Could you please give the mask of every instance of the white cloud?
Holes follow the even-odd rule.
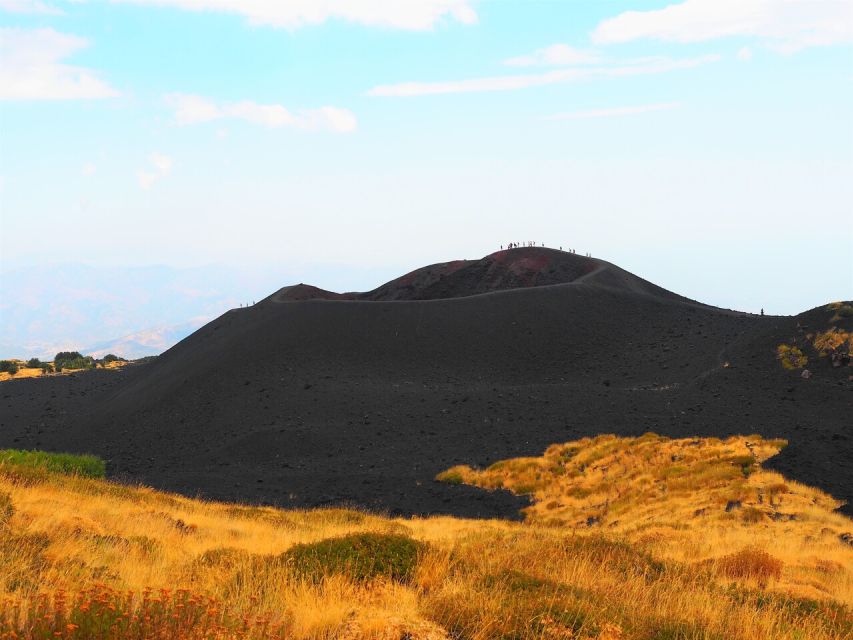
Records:
[[[168,173],[171,169],[173,162],[171,158],[162,154],[156,152],[151,154],[150,160],[155,169],[162,174]]]
[[[682,59],[658,58],[648,58],[606,66],[576,67],[535,74],[485,77],[454,81],[432,82],[409,82],[376,86],[367,92],[370,96],[393,97],[403,97],[457,93],[504,91],[561,83],[588,77],[615,77],[661,73],[674,70],[690,68],[720,60],[720,55],[706,55],[701,57]]]
[[[0,100],[54,100],[104,98],[118,95],[117,91],[99,79],[92,70],[60,63],[62,59],[87,46],[89,41],[76,36],[61,33],[49,28],[31,30],[14,28],[0,28]]]
[[[638,114],[657,111],[671,110],[681,107],[680,103],[675,102],[644,105],[616,107],[556,114],[546,117],[547,120],[567,120],[597,118],[618,117]]]
[[[222,118],[224,115],[218,106],[210,100],[199,96],[184,94],[172,94],[167,97],[167,103],[175,108],[175,119],[178,124],[191,124],[207,122]]]
[[[741,47],[736,54],[738,59],[744,61],[748,61],[752,59],[753,55],[752,50],[748,47]]]
[[[251,24],[291,29],[322,23],[330,19],[339,19],[366,25],[411,30],[427,30],[432,28],[441,20],[446,17],[464,24],[477,23],[477,15],[470,0],[112,0],[140,5],[172,7],[192,11],[209,11],[235,14],[245,17]]]
[[[565,44],[556,44],[537,50],[531,54],[510,58],[503,63],[508,66],[518,67],[539,66],[563,66],[585,64],[592,64],[600,62],[600,56],[594,51],[578,49]]]
[[[785,52],[792,52],[808,47],[853,42],[853,3],[848,0],[685,0],[661,9],[648,11],[628,11],[600,23],[592,34],[592,41],[602,44],[627,42],[643,38],[680,42],[699,42],[730,36],[747,36],[759,38],[763,43],[774,49]]]
[[[218,104],[212,100],[201,96],[184,94],[172,94],[166,97],[167,103],[175,109],[175,121],[181,125],[195,124],[225,119],[237,119],[271,128],[290,127],[306,130],[326,130],[343,133],[354,131],[357,127],[356,117],[349,110],[329,106],[292,112],[280,104],[260,104],[249,100],[239,102]]]
[[[169,173],[173,165],[173,160],[168,156],[154,151],[149,157],[149,161],[153,168],[137,171],[137,179],[140,185],[144,189],[148,189]]]
[[[149,189],[155,182],[159,177],[156,173],[141,170],[137,172],[137,178],[140,185],[143,189]]]
[[[57,15],[63,15],[62,11],[54,7],[52,7],[38,0],[0,0],[0,10],[11,13],[26,14]]]
[[[88,177],[92,176],[96,173],[97,169],[95,165],[92,162],[84,164],[82,168],[81,172],[83,176]]]

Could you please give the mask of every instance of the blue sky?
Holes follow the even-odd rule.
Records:
[[[159,264],[180,267],[216,264],[291,277],[334,289],[369,288],[408,269],[445,259],[481,257],[509,241],[531,239],[601,256],[678,293],[727,307],[792,314],[853,292],[853,4],[834,0],[671,0],[665,1],[355,0],[128,0],[124,1],[0,0],[0,270],[73,261],[103,267]]]

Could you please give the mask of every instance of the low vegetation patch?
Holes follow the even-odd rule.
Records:
[[[834,368],[842,366],[853,366],[853,321],[853,302],[836,302],[826,306],[826,325],[818,320],[817,325],[823,324],[823,330],[807,331],[807,327],[798,326],[798,334],[791,338],[790,344],[783,343],[776,346],[776,356],[782,366],[788,370],[798,370],[803,368],[811,361],[816,367],[820,364],[824,366],[828,363]],[[815,370],[810,370],[809,374],[814,374]]]
[[[777,346],[777,358],[785,369],[790,370],[800,369],[804,367],[808,364],[808,358],[799,347],[786,344],[781,344]]]
[[[7,465],[39,469],[51,472],[76,475],[91,478],[104,478],[106,474],[106,466],[103,460],[93,455],[79,455],[63,453],[55,453],[32,450],[24,450],[6,449],[0,451],[0,466]]]
[[[842,348],[847,351],[853,351],[853,332],[848,332],[834,327],[824,332],[818,333],[814,339],[813,346],[821,356],[825,356],[833,352]]]
[[[330,575],[342,574],[357,582],[367,581],[379,577],[383,577],[405,583],[412,581],[417,564],[418,557],[425,545],[407,536],[401,535],[374,533],[358,533],[294,546],[283,555],[284,561],[297,576],[317,582]]]
[[[64,590],[56,591],[52,597],[44,594],[30,601],[25,608],[17,610],[0,610],[0,638],[12,640],[17,638],[79,640],[117,640],[134,638],[149,640],[203,640],[223,638],[238,640],[283,639],[287,637],[282,631],[283,624],[271,624],[269,618],[239,617],[229,613],[217,599],[194,593],[187,589],[171,590],[165,587],[155,592],[148,589],[139,594],[117,590],[102,584],[97,584],[80,593],[70,602]]]
[[[729,519],[735,510],[744,522],[756,523],[774,515],[775,509],[771,502],[781,500],[777,487],[785,485],[780,475],[768,488],[769,476],[754,476],[761,471],[760,463],[778,452],[787,443],[783,440],[764,440],[759,436],[735,437],[724,440],[691,438],[674,440],[650,434],[637,438],[620,438],[610,435],[550,446],[542,457],[498,461],[482,471],[464,465],[454,467],[436,477],[439,481],[470,484],[486,489],[502,487],[519,494],[533,495],[534,504],[525,510],[527,521],[576,528],[606,527],[612,531],[634,531],[641,521],[676,522],[685,527],[694,521],[698,510],[704,527],[710,520]],[[829,498],[823,503],[834,508],[837,504]]]

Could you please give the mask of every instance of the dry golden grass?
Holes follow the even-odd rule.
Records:
[[[23,365],[13,376],[7,372],[0,372],[0,382],[14,378],[18,379],[36,377],[43,375],[43,370],[40,368],[29,368]]]
[[[0,372],[0,382],[15,379],[28,378],[46,376],[67,375],[84,371],[89,371],[84,369],[65,369],[60,372],[52,372],[48,373],[38,366],[37,368],[27,367],[25,362],[14,360],[20,365],[18,371],[13,375],[7,372]],[[102,364],[100,368],[111,369],[116,369],[127,365],[128,361],[113,361]],[[52,362],[45,363],[52,365]]]
[[[552,447],[546,457],[501,466],[505,485],[514,483],[512,468],[524,469],[525,483],[550,473],[556,458],[587,460],[585,470],[598,479],[587,488],[625,483],[650,493],[636,508],[625,505],[618,518],[610,511],[598,509],[603,524],[577,523],[569,499],[548,510],[540,499],[528,512],[528,524],[448,518],[396,519],[341,509],[291,511],[199,501],[151,490],[5,464],[0,472],[0,638],[389,638],[580,638],[606,640],[725,639],[843,639],[853,633],[851,610],[851,549],[839,542],[838,533],[851,530],[850,521],[829,512],[834,502],[819,492],[788,482],[762,471],[744,477],[745,460],[737,464],[742,512],[759,492],[780,511],[798,514],[799,520],[750,522],[719,503],[731,478],[698,474],[690,498],[688,476],[698,471],[694,458],[677,460],[693,471],[666,477],[666,490],[680,497],[651,493],[657,481],[655,442],[676,456],[680,446],[649,435],[635,444],[609,437],[585,441],[568,457],[564,445]],[[401,582],[382,577],[357,581],[344,574],[330,574],[313,581],[296,575],[280,556],[293,546],[358,532],[403,534],[425,543],[412,580]],[[684,455],[701,457],[713,451],[728,457],[741,456],[745,440],[726,443],[697,441]],[[645,460],[646,470],[616,468],[618,456]],[[695,499],[721,510],[724,515],[693,516]],[[772,452],[776,445],[750,440],[757,461]],[[579,500],[585,513],[596,505],[590,494]],[[551,490],[541,483],[535,488],[537,500]]]
[[[607,435],[549,447],[542,457],[499,461],[483,471],[463,466],[453,468],[438,477],[491,489],[504,488],[531,496],[535,503],[524,511],[528,522],[578,531],[604,531],[645,547],[657,557],[687,562],[718,559],[748,547],[767,550],[784,565],[780,577],[772,581],[771,590],[816,598],[828,597],[853,606],[853,549],[838,538],[853,528],[850,520],[834,511],[842,504],[823,492],[789,480],[779,474],[761,469],[761,463],[776,453],[787,443],[763,440],[760,436],[735,437],[724,440],[709,438],[670,439],[648,433],[640,438],[623,438]]]

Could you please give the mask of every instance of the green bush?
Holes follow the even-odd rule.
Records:
[[[0,372],[8,373],[11,375],[15,375],[18,371],[18,366],[16,362],[9,360],[0,360]]]
[[[358,533],[294,546],[281,556],[285,563],[297,576],[317,582],[325,576],[333,574],[344,574],[356,581],[365,581],[382,576],[404,583],[410,582],[414,576],[418,558],[427,545],[404,535],[371,533]]]
[[[42,469],[52,472],[69,474],[92,478],[104,478],[106,474],[106,466],[104,460],[92,455],[79,455],[63,453],[54,453],[39,451],[31,451],[7,449],[0,451],[0,465],[15,465],[23,467]]]
[[[54,358],[54,367],[57,372],[63,369],[92,369],[95,365],[95,360],[90,356],[84,356],[77,351],[73,352],[58,352]]]
[[[104,356],[101,360],[102,363],[107,363],[119,361],[126,362],[126,359],[120,357],[111,353]]]
[[[44,365],[43,364],[38,358],[32,358],[27,361],[27,367],[30,368],[40,368]]]

